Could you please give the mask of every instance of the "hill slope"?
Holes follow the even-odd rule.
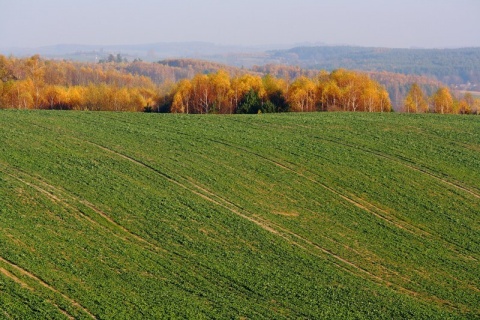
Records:
[[[480,256],[479,218],[480,196],[480,123],[476,117],[423,115],[326,113],[241,116],[193,116],[117,113],[0,111],[0,318],[168,318],[368,318],[471,318],[480,315],[478,260]]]

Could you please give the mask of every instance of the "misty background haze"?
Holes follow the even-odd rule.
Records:
[[[160,1],[148,0],[102,0],[0,0],[0,48],[25,47],[29,48],[59,44],[82,44],[101,45],[201,41],[227,45],[253,46],[258,45],[314,43],[403,48],[416,47],[431,48],[480,47],[480,18],[480,0],[363,0],[330,0],[326,1],[304,0],[289,1],[285,0],[234,0],[230,1],[212,0],[195,1],[181,0]]]

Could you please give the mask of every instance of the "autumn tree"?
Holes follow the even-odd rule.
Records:
[[[463,114],[468,114],[472,113],[472,109],[474,108],[475,101],[472,94],[470,92],[466,92],[464,95],[464,96],[458,103],[458,113]]]
[[[190,80],[184,79],[179,82],[176,87],[172,105],[171,112],[176,113],[190,113],[191,100],[192,90],[192,85]]]
[[[15,77],[12,71],[11,65],[11,61],[4,56],[0,54],[0,82],[4,83],[15,79]]]
[[[316,91],[316,87],[314,82],[310,79],[302,76],[294,81],[289,88],[288,93],[288,101],[291,107],[292,111],[298,111],[302,112],[309,111],[315,111],[317,102]]]
[[[18,108],[23,109],[31,109],[35,107],[35,87],[33,81],[30,79],[26,79],[28,80],[16,81],[14,84],[13,90],[16,100],[14,103]]]
[[[453,113],[453,99],[451,94],[448,88],[444,87],[438,89],[431,99],[432,100],[434,112],[443,114],[446,113]]]
[[[476,115],[480,114],[480,99],[475,99],[471,111],[472,114],[478,114]]]
[[[42,102],[41,99],[42,98],[40,93],[43,88],[44,83],[45,65],[41,59],[39,55],[35,55],[25,61],[25,65],[27,74],[27,78],[31,80],[32,85],[33,89],[33,106],[35,109],[39,108]]]
[[[130,90],[133,97],[132,100],[138,111],[143,111],[147,108],[153,107],[158,102],[159,98],[159,94],[154,86],[144,86],[142,87],[135,87]],[[164,84],[167,85],[169,84]]]
[[[336,82],[334,81],[327,81],[323,86],[322,94],[321,98],[322,106],[323,104],[325,110],[335,110],[339,106],[341,95],[341,91]]]
[[[111,100],[115,111],[136,111],[134,107],[132,106],[131,101],[130,91],[125,87],[117,87],[115,86],[110,88]]]
[[[379,102],[380,112],[389,112],[393,111],[392,104],[387,90],[385,88],[378,93],[379,97]]]
[[[53,85],[49,85],[44,88],[44,90],[42,94],[47,103],[49,109],[63,109],[67,107],[68,106],[64,103],[66,94],[64,89],[60,86]]]
[[[232,109],[229,98],[230,94],[231,87],[230,78],[229,74],[225,70],[221,70],[216,73],[209,76],[209,81],[212,88],[213,96],[213,104],[214,112],[223,113],[232,113]]]
[[[407,113],[428,112],[428,103],[426,99],[422,89],[417,83],[413,83],[410,88],[404,101],[405,110]]]
[[[5,108],[9,107],[9,97],[12,86],[15,78],[12,72],[11,67],[11,63],[9,59],[2,55],[0,55],[0,108]]]
[[[98,110],[125,111],[146,111],[193,113],[253,113],[258,112],[335,110],[381,112],[392,110],[390,99],[385,88],[365,74],[342,69],[331,72],[306,70],[296,67],[267,66],[254,69],[269,74],[262,77],[260,73],[252,73],[246,70],[237,70],[212,63],[184,59],[155,63],[136,61],[132,63],[110,63],[94,64],[64,61],[45,60],[37,56],[22,59],[0,55],[0,108]],[[478,111],[478,101],[468,94],[455,102],[447,88],[442,88],[429,98],[433,111],[440,113],[474,113]],[[420,87],[415,82],[403,104],[406,112],[424,112],[429,109]],[[401,84],[402,88],[413,82],[411,78],[405,78]],[[112,62],[119,59],[112,55]],[[178,78],[188,78],[177,82]]]
[[[362,111],[366,111],[371,112],[377,111],[377,106],[379,105],[378,100],[379,97],[377,93],[378,89],[376,85],[371,81],[366,80],[362,85],[363,89],[362,87],[360,98],[362,107]]]
[[[209,78],[208,75],[200,74],[195,76],[192,80],[192,99],[193,105],[192,105],[194,113],[209,113],[212,106],[213,96],[213,92],[209,82]]]
[[[330,75],[330,81],[334,81],[339,89],[338,103],[344,111],[349,111],[352,106],[351,111],[356,111],[356,107],[355,104],[358,99],[358,90],[355,85],[356,80],[355,77],[355,73],[342,69],[338,69],[333,71]]]
[[[67,92],[66,103],[68,105],[69,109],[76,110],[80,110],[87,109],[87,93],[88,89],[85,87],[77,86],[73,86],[68,88]]]
[[[377,82],[370,79],[367,75],[340,69],[329,74],[325,72],[321,72],[317,77],[317,89],[319,102],[316,102],[321,105],[322,110],[366,111],[371,112],[391,111],[391,103],[387,91]]]

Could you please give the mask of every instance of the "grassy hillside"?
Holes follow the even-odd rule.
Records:
[[[194,116],[118,113],[0,111],[0,318],[11,319],[47,318],[114,319],[151,318],[246,318],[250,319],[325,318],[427,318],[436,319],[480,317],[479,271],[480,247],[480,122],[478,117],[421,115],[328,113],[239,116]]]

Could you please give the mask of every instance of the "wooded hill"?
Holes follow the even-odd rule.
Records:
[[[480,84],[480,48],[442,49],[405,49],[375,48],[344,46],[326,46],[322,47],[299,47],[287,50],[268,51],[271,62],[281,64],[298,65],[304,68],[332,70],[339,68],[368,71],[385,71],[410,75],[418,75],[429,76],[449,85],[471,83]]]

